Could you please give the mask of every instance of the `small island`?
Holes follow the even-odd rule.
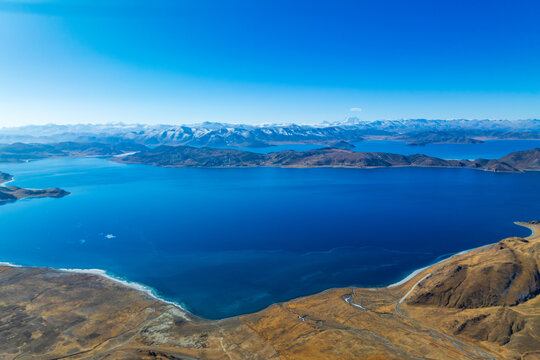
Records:
[[[58,198],[66,196],[70,194],[70,193],[64,190],[58,188],[44,189],[28,189],[22,188],[15,186],[7,186],[6,184],[13,180],[13,176],[2,172],[0,172],[0,205],[1,205],[21,199],[26,198],[34,198],[51,197]]]

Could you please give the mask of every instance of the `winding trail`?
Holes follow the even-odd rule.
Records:
[[[489,354],[482,350],[459,339],[445,333],[421,322],[411,318],[405,315],[400,311],[399,307],[415,289],[419,283],[420,283],[430,276],[433,272],[439,268],[439,267],[433,270],[424,276],[412,286],[410,290],[399,300],[395,307],[396,314],[400,317],[408,320],[428,329],[436,334],[445,338],[449,340],[458,348],[464,351],[469,352],[466,350],[462,348],[464,347],[468,348],[479,354],[486,359],[495,360],[495,358]]]
[[[469,354],[474,357],[478,355],[482,358],[492,360],[496,360],[493,356],[482,350],[459,339],[445,333],[421,322],[411,318],[401,312],[400,305],[405,301],[421,282],[428,278],[433,272],[439,268],[439,266],[428,273],[415,283],[401,299],[396,303],[395,310],[398,318],[405,319],[429,330],[430,333],[435,336],[441,338],[441,340],[449,342],[460,350]],[[345,297],[344,301],[350,305],[365,311],[371,311],[351,300],[354,293],[349,296]]]

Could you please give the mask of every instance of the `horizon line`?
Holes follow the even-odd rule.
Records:
[[[339,121],[325,121],[314,123],[286,122],[281,123],[277,122],[271,123],[267,122],[261,123],[254,123],[206,121],[195,123],[155,123],[133,122],[124,121],[112,122],[62,123],[58,123],[50,122],[41,124],[37,123],[30,123],[22,125],[13,125],[1,126],[0,129],[12,129],[28,127],[59,126],[131,126],[152,126],[156,127],[161,126],[185,126],[212,125],[239,125],[255,127],[268,126],[285,126],[289,125],[310,126],[347,125],[346,122],[353,119],[358,123],[371,123],[385,121],[445,121],[449,122],[458,121],[507,121],[511,122],[530,121],[540,121],[540,118],[518,118],[514,119],[502,118],[451,118],[447,119],[427,118],[389,118],[373,120],[363,120],[355,116],[351,116]]]

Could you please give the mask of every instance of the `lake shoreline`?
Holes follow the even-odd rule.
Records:
[[[57,268],[42,266],[31,266],[15,264],[8,262],[0,262],[0,267],[26,268],[47,269],[77,274],[86,274],[93,275],[135,290],[150,297],[177,308],[201,319],[201,316],[191,311],[184,305],[175,301],[169,300],[159,295],[156,290],[149,286],[141,283],[130,281],[120,276],[112,274],[102,269],[79,269]],[[481,246],[457,252],[445,258],[415,270],[401,280],[392,284],[375,286],[370,288],[374,290],[388,288],[397,288],[406,284],[427,270],[448,261],[457,256],[464,255],[476,250],[491,246],[497,243],[490,243]],[[293,301],[301,299],[330,291],[341,290],[348,288],[361,288],[357,286],[341,286],[327,289],[320,292],[292,298],[287,300],[270,304],[265,309],[280,303],[285,302]],[[525,227],[531,230],[531,235],[526,238],[531,238],[535,237],[535,228],[526,222],[516,222],[514,224]],[[217,319],[208,319],[211,321],[217,321],[235,318],[252,314],[248,313],[230,316]]]
[[[36,188],[56,183],[75,194],[62,200],[25,201],[1,208],[2,250],[6,260],[18,264],[64,268],[104,269],[110,275],[152,287],[161,298],[177,302],[194,313],[210,319],[226,318],[256,311],[274,303],[345,286],[373,287],[390,285],[403,280],[411,272],[441,259],[436,256],[475,247],[512,234],[511,218],[501,216],[489,230],[490,236],[483,235],[474,229],[476,221],[484,228],[497,204],[517,204],[507,211],[521,217],[537,212],[535,202],[523,208],[523,199],[537,185],[537,174],[499,176],[495,174],[407,168],[365,172],[334,169],[318,169],[297,171],[286,169],[217,170],[152,168],[115,164],[102,159],[53,159],[13,165],[7,171],[16,175],[18,185]],[[449,211],[428,200],[433,195],[452,206],[452,212],[463,210],[459,228],[438,220]],[[397,210],[394,199],[400,199],[401,216],[380,218],[381,211]],[[473,202],[488,210],[481,216],[467,212]],[[520,190],[501,194],[497,189],[511,182]],[[433,225],[427,228],[415,225],[417,216],[422,216]],[[317,253],[338,247],[355,248],[330,254]],[[271,227],[253,239],[251,235],[266,223]],[[453,227],[435,237],[433,229],[448,226]],[[482,199],[496,190],[497,198],[490,197],[488,206]],[[386,235],[379,233],[385,224],[390,225]],[[211,251],[204,250],[195,239],[200,239]],[[469,228],[471,238],[459,236]],[[298,257],[296,255],[313,251],[314,255]],[[34,227],[25,226],[29,219],[34,219]],[[395,177],[407,179],[406,183],[394,181]],[[276,216],[278,220],[270,226],[269,219]],[[145,189],[134,200],[133,193]],[[146,214],[139,214],[143,203]],[[228,242],[222,242],[224,230]],[[280,272],[266,272],[279,267]],[[311,241],[300,235],[310,235]],[[21,239],[18,244],[9,239]],[[331,223],[342,225],[336,229]]]

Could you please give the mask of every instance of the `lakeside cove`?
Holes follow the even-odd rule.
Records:
[[[0,354],[7,359],[24,359],[37,356],[41,359],[190,359],[342,359],[346,358],[389,359],[417,358],[452,359],[532,359],[540,353],[540,344],[534,334],[540,327],[540,315],[535,309],[539,307],[537,270],[540,251],[540,221],[516,223],[533,231],[529,237],[511,237],[497,243],[455,255],[420,272],[401,285],[381,288],[350,288],[334,289],[271,306],[257,313],[216,321],[204,320],[141,291],[98,275],[31,267],[0,266],[1,291],[4,295],[0,301],[0,318],[9,327],[0,331],[6,340],[0,345]]]

